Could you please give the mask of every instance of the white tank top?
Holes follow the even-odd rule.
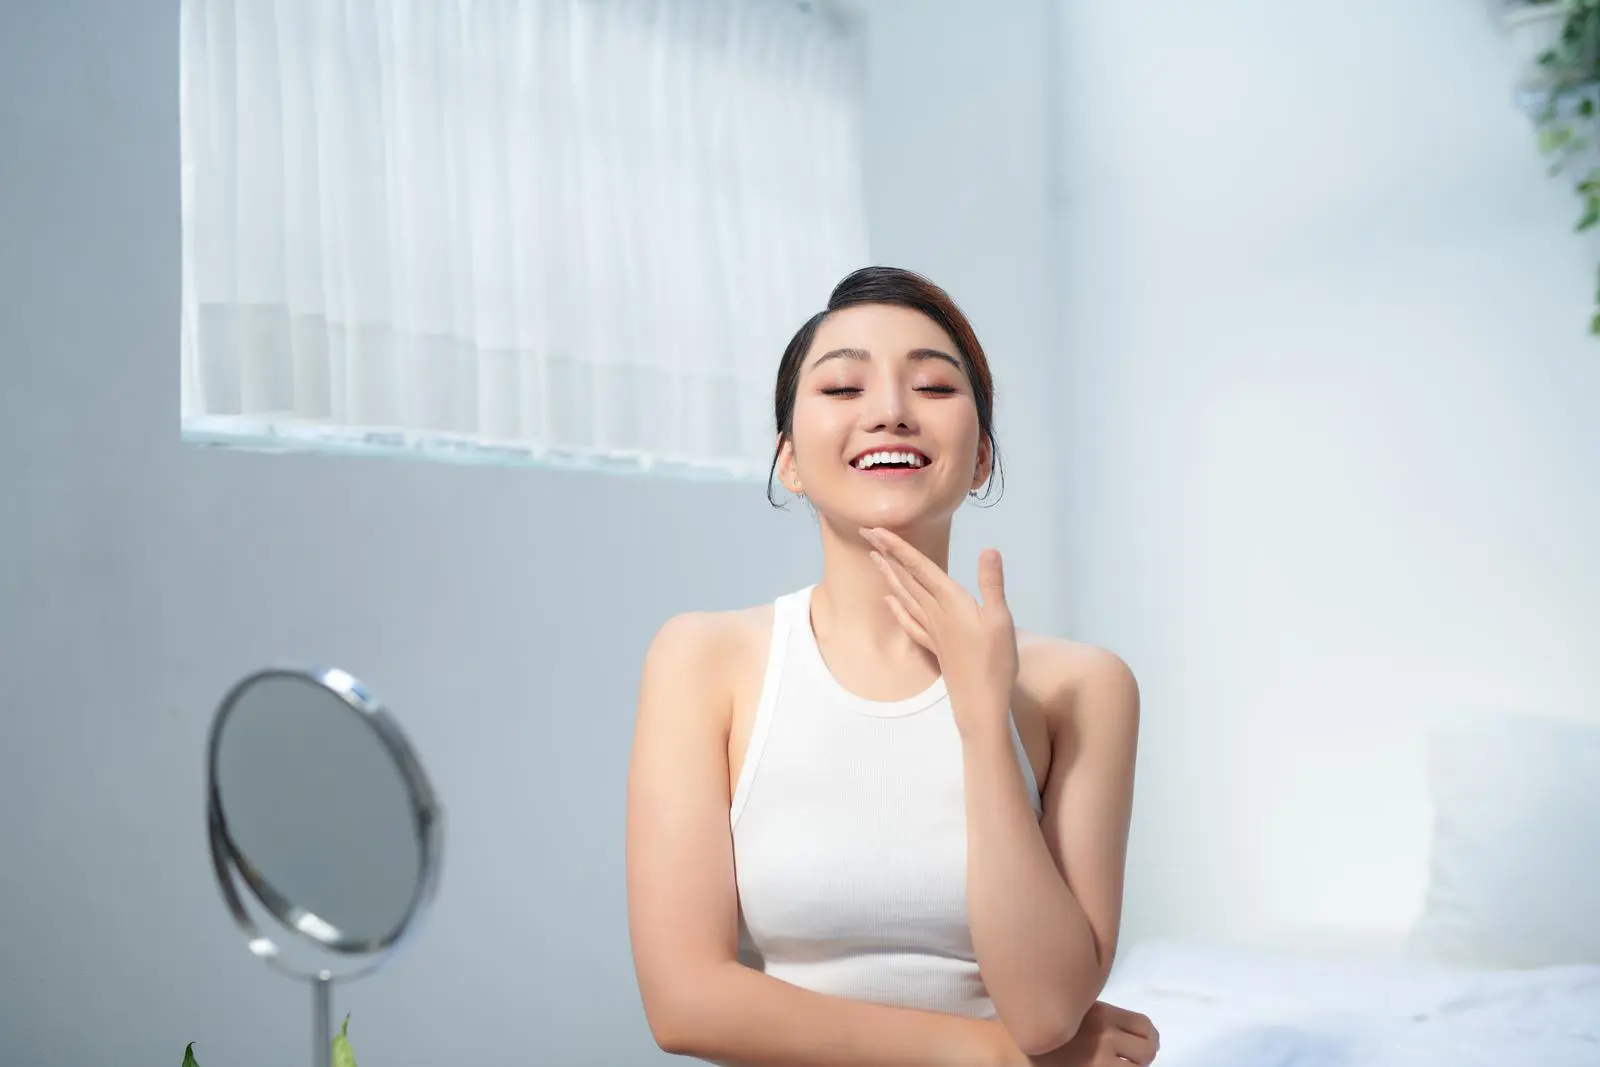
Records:
[[[740,959],[747,965],[810,991],[876,1003],[989,1019],[995,1013],[976,964],[966,909],[966,826],[962,752],[942,675],[918,695],[891,702],[866,700],[845,690],[823,661],[810,622],[810,587],[778,598],[762,690],[730,810],[740,916]],[[1012,739],[1037,817],[1041,812],[1037,784],[1013,722]]]

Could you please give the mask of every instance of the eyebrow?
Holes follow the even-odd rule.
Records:
[[[935,360],[946,362],[965,373],[963,364],[950,354],[936,349],[924,348],[915,348],[906,353],[906,358],[912,362]],[[855,348],[840,348],[824,353],[813,362],[810,369],[815,369],[830,359],[839,358],[865,362],[871,359],[870,353],[863,349]]]

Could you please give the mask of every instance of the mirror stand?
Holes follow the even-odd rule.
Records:
[[[329,972],[323,970],[311,979],[313,1006],[313,1042],[315,1057],[313,1067],[331,1067],[331,1048],[332,1042],[331,1007],[333,980]]]

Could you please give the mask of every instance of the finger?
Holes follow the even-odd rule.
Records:
[[[978,571],[978,585],[982,604],[985,608],[1006,606],[1002,562],[1000,554],[996,549],[987,549],[980,555]]]
[[[925,628],[916,622],[896,595],[886,595],[885,599],[900,625],[912,639],[930,652],[934,651],[932,642]]]
[[[947,592],[953,581],[942,569],[893,532],[882,528],[863,528],[862,533],[879,551],[901,565],[910,577],[930,595],[935,597]]]
[[[1133,1034],[1149,1039],[1156,1040],[1158,1036],[1152,1021],[1146,1015],[1125,1009],[1117,1009],[1118,1013],[1115,1017],[1115,1023],[1121,1029]]]
[[[935,604],[930,594],[918,584],[900,564],[879,551],[875,550],[870,553],[870,557],[884,576],[897,596],[901,597],[903,606],[912,612],[914,619],[925,628],[928,624],[927,610]]]
[[[1113,1033],[1111,1040],[1111,1048],[1121,1058],[1140,1067],[1148,1067],[1156,1057],[1157,1047],[1155,1042],[1147,1038],[1123,1031]]]

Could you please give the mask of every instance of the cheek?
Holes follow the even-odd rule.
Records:
[[[979,446],[981,438],[975,411],[951,410],[947,419],[943,420],[941,436],[946,442],[952,452],[975,460],[979,458]]]
[[[850,426],[842,405],[802,401],[796,404],[792,420],[793,430],[792,436],[795,459],[801,466],[820,457],[836,458],[843,446],[843,437],[848,434]]]

